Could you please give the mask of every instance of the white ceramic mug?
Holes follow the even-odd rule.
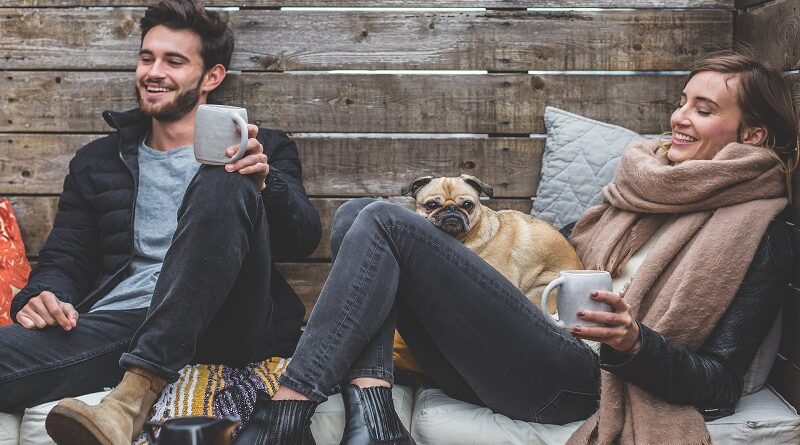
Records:
[[[555,327],[563,329],[570,329],[577,325],[584,326],[602,326],[601,324],[584,320],[577,317],[578,310],[602,311],[613,312],[612,308],[608,304],[593,300],[590,296],[593,291],[599,290],[612,291],[612,282],[610,274],[606,271],[584,270],[568,270],[560,272],[560,276],[549,283],[543,293],[540,309],[547,321]],[[549,295],[558,286],[557,308],[558,320],[547,310]]]
[[[247,110],[239,107],[221,105],[201,104],[196,114],[193,145],[196,160],[200,163],[214,165],[221,165],[235,162],[244,156],[247,148],[248,135],[247,124]],[[235,156],[229,157],[225,154],[226,149],[239,143],[239,148]],[[239,127],[239,132],[235,131]]]

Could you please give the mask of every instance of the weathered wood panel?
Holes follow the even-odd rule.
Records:
[[[331,267],[331,263],[278,263],[277,268],[286,279],[288,283],[294,290],[300,298],[306,308],[305,319],[307,320],[315,303],[330,272]]]
[[[749,9],[737,16],[735,41],[741,43],[752,48],[753,52],[762,61],[768,62],[773,66],[780,69],[789,70],[800,68],[800,4],[800,0],[787,0],[783,1],[770,2],[758,7]]]
[[[475,7],[500,8],[558,7],[565,8],[590,7],[609,8],[691,8],[705,9],[709,8],[732,9],[734,0],[676,0],[667,2],[663,0],[209,0],[202,3],[207,6],[254,7],[276,8],[285,7],[396,7],[412,8],[437,7],[471,8]],[[113,6],[148,6],[151,0],[0,0],[0,6],[16,7]]]
[[[739,9],[743,9],[763,4],[775,0],[735,0],[734,4],[735,8]]]
[[[416,177],[425,175],[456,176],[461,173],[471,174],[494,186],[496,197],[532,197],[538,187],[544,139],[516,138],[461,139],[322,138],[316,137],[297,137],[296,141],[299,147],[304,174],[304,184],[309,195],[336,196],[389,196],[399,194],[401,188]],[[9,194],[60,194],[63,180],[68,170],[68,163],[76,150],[100,135],[0,133],[0,191]]]
[[[11,194],[61,194],[63,187],[63,181],[68,169],[68,164],[77,149],[99,137],[99,135],[77,135],[15,134],[0,134],[0,193]]]
[[[251,117],[266,127],[279,128],[292,132],[508,133],[527,134],[544,132],[543,113],[547,104],[597,119],[621,125],[643,133],[659,133],[668,126],[668,120],[683,84],[683,76],[651,74],[633,75],[548,75],[509,74],[463,75],[359,75],[299,73],[244,74],[232,75],[216,95],[218,102],[247,107]],[[99,115],[106,109],[124,110],[134,107],[132,74],[119,72],[5,72],[0,75],[0,132],[101,132],[109,129]]]
[[[733,29],[732,11],[718,10],[670,11],[621,11],[405,12],[311,12],[248,10],[228,12],[236,34],[236,48],[231,67],[238,70],[258,71],[363,69],[524,71],[535,70],[681,70],[704,53],[731,45]],[[0,14],[0,58],[7,69],[133,69],[139,48],[138,18],[143,14],[143,9],[9,9]]]
[[[52,227],[57,209],[57,197],[13,196],[8,196],[17,217],[28,256],[36,258]],[[330,258],[330,228],[336,209],[348,199],[338,198],[312,198],[311,202],[319,212],[323,227],[322,239],[318,248],[312,255],[312,259],[323,259]],[[529,213],[531,208],[531,199],[494,199],[484,202],[488,206],[498,209],[514,209]],[[406,197],[392,197],[390,201],[399,203],[413,209],[413,199]]]

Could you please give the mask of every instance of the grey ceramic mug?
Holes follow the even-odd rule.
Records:
[[[540,309],[544,316],[545,320],[554,326],[563,329],[570,329],[577,325],[584,326],[601,326],[600,324],[583,320],[577,317],[578,310],[582,309],[586,310],[611,312],[612,308],[608,304],[591,299],[590,294],[596,290],[612,291],[612,280],[610,275],[607,271],[584,270],[568,270],[560,272],[560,276],[549,283],[543,293]],[[557,310],[558,314],[558,320],[547,310],[549,295],[558,286]]]
[[[196,114],[193,143],[195,158],[199,163],[214,165],[221,165],[235,162],[244,156],[247,146],[248,135],[247,126],[247,110],[239,107],[220,105],[201,104]],[[229,157],[225,154],[226,149],[238,143],[239,149],[234,156]],[[238,126],[240,132],[236,131]]]

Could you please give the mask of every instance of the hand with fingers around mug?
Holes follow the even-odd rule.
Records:
[[[604,343],[619,352],[633,355],[637,353],[641,346],[639,325],[631,313],[631,308],[618,293],[601,290],[595,290],[589,295],[592,300],[608,304],[612,308],[613,312],[579,309],[576,314],[579,319],[600,324],[603,326],[585,326],[577,325],[571,328],[571,332],[576,338]]]

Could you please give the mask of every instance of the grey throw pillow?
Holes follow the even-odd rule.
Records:
[[[588,208],[602,201],[601,189],[613,179],[622,153],[631,141],[641,136],[637,133],[619,126],[594,120],[556,108],[547,106],[544,117],[547,132],[546,146],[543,158],[541,177],[536,196],[533,201],[532,214],[549,222],[559,228],[576,220]]]
[[[782,314],[780,310],[771,328],[765,337],[756,353],[750,366],[743,377],[743,382],[742,395],[748,395],[756,392],[763,388],[767,381],[772,368],[777,356],[780,342],[782,323]]]

